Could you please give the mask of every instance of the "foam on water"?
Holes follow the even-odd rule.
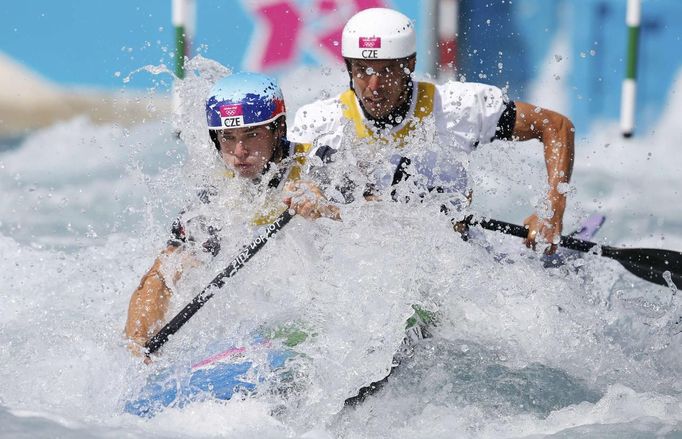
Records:
[[[0,435],[19,437],[148,437],[411,437],[584,437],[678,437],[682,432],[682,336],[676,323],[682,314],[680,299],[672,291],[637,280],[612,261],[590,255],[553,270],[544,269],[539,256],[522,248],[516,239],[485,232],[492,251],[480,243],[463,243],[438,212],[438,204],[358,203],[342,207],[343,222],[293,220],[170,341],[154,364],[146,367],[126,351],[123,330],[129,296],[164,244],[170,222],[191,196],[195,185],[212,177],[220,167],[204,130],[201,100],[212,80],[229,71],[207,60],[194,59],[180,93],[186,106],[175,124],[183,129],[180,141],[171,134],[171,121],[144,125],[129,131],[78,119],[33,133],[19,147],[0,152],[0,185],[5,201],[0,208],[0,297]],[[566,222],[567,230],[588,213],[598,209],[609,216],[602,235],[610,244],[682,249],[679,161],[671,160],[682,137],[672,115],[682,110],[682,103],[674,100],[658,131],[625,143],[609,124],[578,143],[572,198]],[[123,402],[134,393],[149,372],[202,353],[206,346],[227,339],[243,342],[258,326],[294,323],[313,329],[314,336],[300,347],[306,359],[299,364],[300,387],[288,399],[274,392],[225,402],[206,401],[166,411],[149,420],[122,414]],[[516,145],[499,143],[480,149],[470,160],[475,192],[474,212],[519,223],[541,199],[544,179],[540,145],[529,143]],[[418,344],[381,390],[356,408],[343,408],[343,401],[363,386],[384,377],[403,338],[404,323],[414,303],[438,311],[440,319],[432,338]],[[170,314],[180,309],[230,257],[229,251],[196,279],[190,279],[176,293]],[[227,248],[237,249],[249,237],[235,236]],[[298,93],[292,82],[284,95]]]

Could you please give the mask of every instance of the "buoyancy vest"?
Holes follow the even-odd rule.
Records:
[[[401,128],[390,134],[390,138],[382,137],[377,136],[370,128],[368,128],[363,117],[354,91],[350,89],[340,95],[340,100],[343,105],[343,116],[347,119],[353,122],[357,139],[365,139],[370,138],[376,141],[393,142],[399,149],[405,145],[405,138],[415,130],[415,119],[420,122],[433,113],[435,90],[435,84],[424,82],[417,82],[417,87],[416,100],[413,111],[406,116],[407,121]]]
[[[379,136],[367,126],[359,105],[354,91],[350,89],[340,95],[340,100],[343,105],[343,116],[354,124],[356,138],[361,139],[370,139],[377,142],[392,143],[394,147],[400,149],[404,147],[406,139],[416,128],[415,122],[419,123],[433,113],[436,88],[434,84],[426,82],[416,82],[416,101],[412,110],[406,117],[405,123],[402,127],[386,136]],[[409,177],[406,170],[412,161],[405,157],[400,157],[391,184],[395,185]],[[392,196],[396,195],[394,189]]]

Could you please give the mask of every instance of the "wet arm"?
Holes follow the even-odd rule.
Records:
[[[566,206],[566,188],[561,186],[570,182],[574,160],[574,126],[568,118],[556,112],[538,107],[524,102],[516,102],[516,116],[513,133],[514,140],[525,140],[536,139],[541,141],[544,146],[544,157],[547,171],[549,187],[548,197],[553,214],[550,220],[554,237],[561,232],[563,217]],[[545,237],[551,242],[550,236]]]
[[[169,245],[166,250],[157,258],[152,266],[142,279],[139,285],[132,295],[129,305],[127,321],[125,327],[125,334],[132,341],[131,350],[136,353],[159,328],[164,321],[172,293],[168,287],[160,271],[163,257],[172,253],[178,248]]]

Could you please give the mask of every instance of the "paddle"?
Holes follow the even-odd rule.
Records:
[[[597,254],[616,260],[626,269],[633,274],[643,279],[662,286],[669,286],[669,281],[673,282],[678,288],[682,287],[682,253],[675,251],[660,249],[636,248],[617,248],[609,246],[599,246]],[[474,221],[471,215],[464,220],[469,225],[477,225],[485,229],[496,231],[523,238],[527,237],[528,231],[525,227],[492,219]],[[589,252],[599,244],[593,242],[581,240],[568,236],[562,236],[559,245],[566,248],[582,252]]]
[[[216,290],[220,289],[224,285],[225,280],[235,275],[246,263],[251,258],[262,248],[271,236],[280,230],[290,221],[293,216],[288,209],[266,228],[265,234],[259,236],[249,244],[245,246],[241,252],[236,256],[226,268],[222,271],[189,303],[169,322],[145,344],[146,354],[148,356],[156,351],[176,332],[210,299],[214,296]]]

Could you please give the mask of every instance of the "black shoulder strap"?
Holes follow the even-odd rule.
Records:
[[[411,160],[405,157],[401,157],[396,170],[393,177],[391,185],[394,186],[401,182],[409,179],[410,175],[407,171],[407,167],[411,164]],[[396,189],[391,190],[391,196],[394,201],[397,201]],[[408,196],[405,201],[409,200]]]
[[[407,167],[411,164],[411,160],[405,157],[401,157],[396,170],[394,174],[393,179],[391,185],[396,185],[402,181],[407,179],[411,176],[407,172]]]
[[[321,160],[323,164],[327,164],[331,162],[333,158],[333,156],[337,151],[337,150],[326,145],[321,145],[315,152],[315,156]]]

